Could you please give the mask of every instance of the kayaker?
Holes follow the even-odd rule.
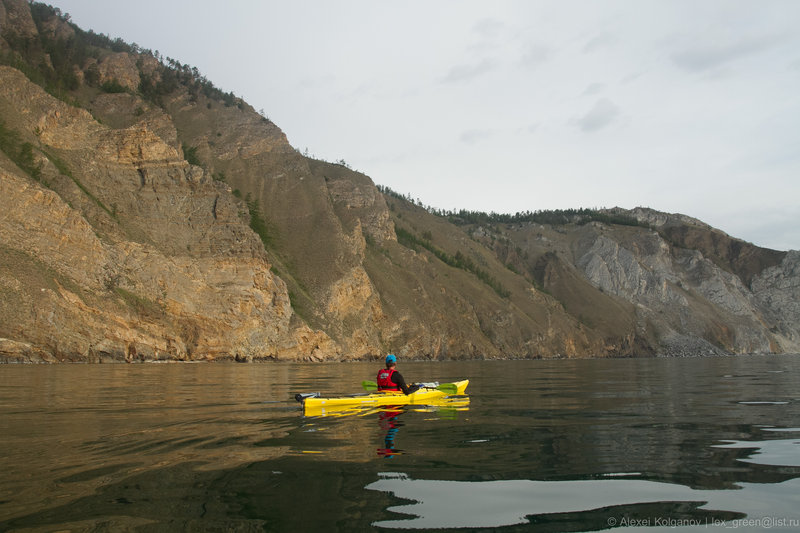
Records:
[[[419,390],[419,386],[414,384],[408,387],[403,377],[396,369],[396,356],[392,354],[388,354],[385,360],[385,367],[378,372],[377,381],[379,391],[401,391],[407,395]]]

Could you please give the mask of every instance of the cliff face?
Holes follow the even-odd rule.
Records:
[[[112,130],[101,125],[86,111],[64,104],[45,93],[16,70],[0,66],[0,100],[6,128],[11,127],[32,146],[42,174],[38,182],[23,174],[6,156],[0,162],[0,209],[4,214],[0,232],[0,245],[10,261],[4,261],[2,336],[19,342],[5,341],[7,357],[79,360],[136,360],[214,358],[221,356],[245,358],[312,356],[332,343],[325,334],[291,322],[293,314],[284,282],[272,274],[263,246],[248,225],[247,206],[230,194],[229,187],[214,181],[202,168],[188,164],[178,152],[143,124]],[[21,271],[34,278],[35,284],[20,282]]]
[[[27,1],[1,0],[0,5],[0,49],[9,64],[40,64],[46,84],[53,71],[65,72],[69,83],[57,86],[66,102],[51,95],[14,67],[0,66],[0,359],[8,361],[112,361],[258,359],[333,360],[379,357],[390,350],[404,357],[452,359],[483,357],[555,357],[800,351],[800,255],[756,248],[692,219],[643,209],[608,212],[637,220],[641,225],[569,220],[558,223],[462,223],[435,215],[392,194],[382,194],[368,177],[342,166],[304,157],[291,147],[282,131],[243,102],[217,94],[182,71],[169,70],[150,54],[97,48],[92,55],[66,66],[35,55],[37,43],[80,34],[60,17],[33,16]]]
[[[504,233],[533,258],[529,271],[548,292],[565,303],[568,309],[595,325],[620,332],[627,328],[645,351],[661,354],[798,352],[797,331],[800,321],[796,306],[796,252],[785,253],[760,248],[736,239],[688,217],[639,209],[628,211],[616,209],[612,213],[624,215],[643,223],[634,227],[597,223],[565,225],[556,229],[535,224],[508,229]],[[551,273],[560,266],[562,270],[574,268],[579,279],[567,285]],[[586,281],[603,296],[598,296],[581,284]],[[617,324],[609,324],[607,316],[617,316]],[[693,247],[687,243],[689,234],[696,243]]]

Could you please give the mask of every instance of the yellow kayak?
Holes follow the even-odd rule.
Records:
[[[395,410],[406,408],[409,404],[401,406],[394,405],[374,406],[349,405],[329,406],[305,406],[303,415],[309,417],[336,417],[359,416],[368,416],[376,413],[397,411]],[[450,396],[429,400],[422,404],[413,404],[410,408],[417,412],[436,412],[442,414],[469,410],[470,398],[464,395],[462,396]]]
[[[448,399],[455,395],[451,391],[447,392],[434,387],[428,388],[424,387],[408,395],[395,391],[386,391],[360,394],[348,396],[327,398],[323,397],[298,395],[297,399],[302,402],[305,416],[317,416],[333,411],[374,407],[410,405],[446,405]],[[464,395],[470,380],[461,380],[453,383],[456,391],[455,396]]]

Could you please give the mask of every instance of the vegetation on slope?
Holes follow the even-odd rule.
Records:
[[[34,159],[33,146],[31,143],[21,141],[18,133],[5,125],[4,121],[0,120],[0,151],[4,152],[15,164],[32,178],[37,181],[41,181],[41,165],[36,163]]]
[[[141,73],[138,91],[142,98],[163,107],[165,97],[181,87],[186,89],[196,99],[200,94],[229,106],[243,106],[244,102],[231,92],[224,92],[202,75],[197,68],[163,56],[159,52],[141,48],[136,43],[130,44],[119,38],[113,39],[106,35],[83,30],[70,21],[70,17],[59,9],[43,3],[33,2],[29,6],[39,34],[33,37],[19,34],[8,28],[4,29],[3,37],[14,51],[0,54],[0,64],[8,65],[22,71],[30,79],[58,98],[69,102],[69,92],[78,89],[80,85],[79,73],[85,70],[84,80],[87,85],[106,92],[125,92],[125,88],[117,80],[105,80],[102,84],[96,62],[109,53],[125,52],[139,56],[140,60],[148,56],[157,60],[158,68],[151,74]],[[46,24],[55,17],[68,25],[74,31],[67,37],[49,30]]]
[[[389,187],[378,185],[382,193],[414,204],[437,216],[442,217],[457,225],[481,224],[485,225],[494,224],[533,223],[555,225],[576,224],[580,225],[592,222],[633,226],[648,227],[650,226],[629,215],[610,213],[604,210],[583,208],[577,209],[527,211],[512,214],[490,213],[462,209],[458,210],[446,210],[424,205],[418,200],[414,200],[410,194],[404,195],[394,191]]]
[[[451,255],[438,248],[432,244],[429,238],[419,238],[411,232],[396,225],[396,234],[398,242],[407,247],[417,249],[421,247],[433,253],[439,260],[452,267],[461,269],[471,273],[484,283],[494,290],[500,297],[507,298],[511,296],[511,292],[507,289],[495,278],[486,271],[480,268],[468,257],[458,250],[455,255]]]

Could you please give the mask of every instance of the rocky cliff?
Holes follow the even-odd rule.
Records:
[[[376,358],[389,351],[415,358],[572,357],[800,351],[800,254],[761,249],[726,235],[692,218],[640,209],[577,214],[542,222],[535,218],[469,220],[433,213],[375,185],[370,178],[340,165],[307,158],[291,147],[281,130],[241,100],[220,91],[186,66],[164,62],[149,52],[87,35],[49,7],[20,0],[1,0],[0,7],[0,184],[0,359],[8,361],[117,361],[261,359],[330,360]]]

